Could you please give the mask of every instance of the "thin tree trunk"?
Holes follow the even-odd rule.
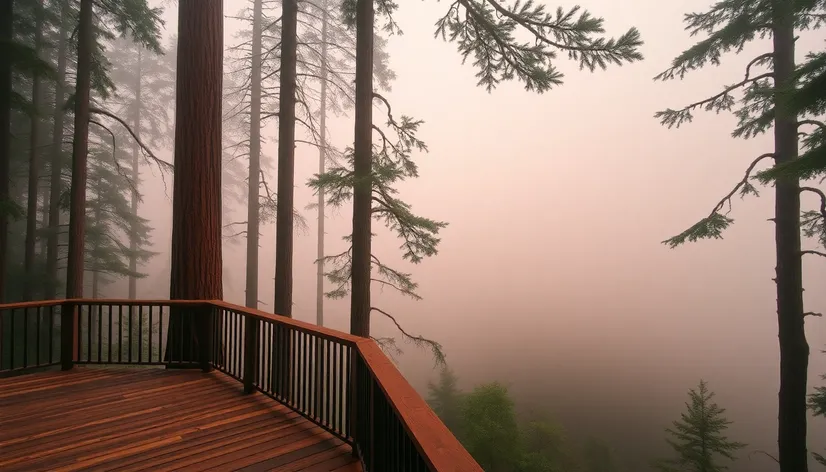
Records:
[[[96,238],[94,242],[94,248],[92,252],[94,257],[91,269],[92,269],[92,298],[97,299],[99,298],[100,282],[100,270],[97,258],[100,248],[100,238]],[[100,194],[102,187],[102,183],[99,177],[96,183],[97,194],[94,202],[93,213],[94,223],[92,224],[103,226],[101,223],[102,212]],[[92,331],[95,326],[89,326]],[[95,340],[97,339],[94,335],[91,339]]]
[[[255,0],[254,4],[251,61],[250,121],[250,144],[248,194],[246,281],[246,306],[252,308],[258,308],[259,230],[260,224],[259,217],[260,213],[259,209],[261,136],[261,65],[262,43],[262,12],[263,0]]]
[[[369,338],[370,332],[371,227],[372,219],[371,199],[372,189],[372,107],[373,85],[373,38],[374,8],[372,0],[358,0],[357,11],[355,116],[353,218],[352,241],[351,322],[351,334]]]
[[[326,168],[327,146],[326,125],[327,103],[328,49],[327,45],[328,35],[327,0],[321,0],[322,29],[321,34],[321,55],[320,116],[319,175],[324,174]],[[317,246],[317,292],[316,296],[317,314],[316,325],[324,326],[324,260],[325,226],[325,193],[323,189],[318,190],[318,223]],[[323,396],[322,400],[325,404],[329,401],[323,387],[325,383],[323,366],[325,353],[324,344],[316,339],[315,370],[317,374],[314,387]],[[328,371],[327,382],[331,378]]]
[[[780,472],[808,472],[807,433],[807,383],[809,348],[805,335],[802,287],[802,265],[801,256],[799,179],[792,177],[782,177],[776,181],[776,196],[775,213],[777,308],[779,330],[780,370],[778,433]],[[793,78],[795,66],[794,23],[793,5],[784,0],[775,0],[773,7],[774,86],[782,91],[776,96],[783,97],[783,91],[793,87]],[[786,109],[782,99],[776,99],[774,131],[775,145],[775,162],[778,166],[798,158],[797,116]]]
[[[222,299],[221,179],[222,151],[221,144],[222,116],[223,42],[223,0],[179,0],[175,138],[172,243],[171,255],[170,300],[201,300]],[[210,348],[208,342],[210,313],[200,311],[197,318],[192,317],[193,311],[173,310],[170,316],[166,360],[194,361],[199,348]]]
[[[321,8],[322,24],[321,68],[320,73],[321,77],[320,106],[320,135],[319,158],[319,175],[324,174],[326,169],[327,148],[326,125],[327,103],[328,47],[327,49],[328,33],[327,4],[326,0],[322,0]],[[317,292],[316,296],[317,312],[317,326],[324,326],[324,268],[325,218],[325,193],[323,189],[319,189],[318,196],[318,223],[317,246]]]
[[[137,299],[137,277],[134,275],[137,271],[137,255],[138,245],[137,224],[139,196],[138,192],[140,172],[139,171],[139,147],[137,141],[133,142],[132,157],[132,177],[133,186],[131,194],[131,212],[134,219],[131,230],[130,239],[130,247],[128,299]],[[137,68],[136,73],[135,112],[133,124],[133,131],[140,138],[141,122],[142,94],[142,82],[141,78],[142,68],[142,47],[138,46]]]
[[[40,214],[39,225],[42,230],[48,228],[48,221],[49,201],[48,194],[44,191],[40,192],[42,196],[40,202]],[[47,250],[47,238],[43,237],[40,238],[39,251],[41,257],[45,257]]]
[[[297,47],[297,17],[298,9],[297,0],[283,0],[282,23],[280,81],[278,168],[276,222],[276,251],[274,305],[275,314],[292,317],[293,217],[294,206],[295,128]]]
[[[65,82],[67,67],[67,33],[66,29],[67,15],[67,7],[65,2],[61,2],[58,50],[58,75],[55,87],[55,103],[52,138],[50,170],[48,223],[49,229],[47,240],[46,263],[46,271],[48,279],[46,285],[46,299],[55,299],[58,282],[58,248],[60,224],[60,197],[62,178],[62,170],[64,123],[65,115],[64,108],[65,92],[66,86]]]
[[[69,233],[66,286],[66,299],[82,298],[83,294],[85,223],[88,139],[90,111],[91,59],[94,44],[93,21],[93,0],[81,0],[78,30],[78,44],[77,77],[75,97],[75,113],[72,166]]]
[[[258,307],[258,268],[260,212],[259,207],[259,192],[261,141],[261,90],[262,16],[263,0],[255,0],[253,10],[253,23],[251,57],[250,110],[250,152],[249,157],[247,234],[246,243],[247,247],[245,291],[245,305],[254,309]],[[257,343],[257,321],[251,317],[245,317],[245,336],[244,353],[252,353]],[[256,356],[244,356],[245,393],[252,393],[254,387],[249,381],[254,373]]]
[[[32,300],[32,294],[34,286],[34,267],[37,225],[39,164],[39,154],[41,119],[41,84],[39,75],[35,72],[33,76],[32,101],[34,109],[31,117],[29,169],[28,175],[27,218],[25,244],[24,267],[26,278],[23,289],[23,299],[27,301]],[[34,46],[35,53],[39,54],[41,48],[43,23],[42,18],[43,0],[37,5]]]
[[[7,52],[0,56],[0,304],[5,300],[5,291],[7,264],[8,210],[10,204],[9,183],[11,142],[11,105],[12,77],[11,58]],[[11,42],[13,35],[13,0],[0,1],[0,41]]]

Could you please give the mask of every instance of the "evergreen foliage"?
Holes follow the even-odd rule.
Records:
[[[665,81],[684,78],[688,74],[708,66],[718,66],[726,53],[740,53],[752,40],[765,38],[771,33],[772,9],[768,0],[724,0],[716,2],[707,12],[685,14],[686,29],[693,36],[702,35],[706,37],[676,57],[669,68],[656,76],[655,80]],[[734,114],[738,121],[732,133],[732,137],[748,139],[765,133],[773,126],[776,91],[773,76],[773,54],[769,52],[755,56],[747,65],[744,78],[724,87],[714,95],[679,108],[669,108],[656,113],[655,117],[668,128],[677,128],[692,121],[697,111],[726,112]],[[729,216],[734,196],[759,195],[759,191],[752,182],[756,177],[765,184],[787,168],[804,177],[812,176],[811,170],[803,170],[811,160],[800,160],[781,166],[756,172],[758,165],[774,154],[763,154],[752,161],[746,170],[745,175],[726,196],[717,203],[709,215],[674,237],[663,242],[671,247],[703,239],[720,239],[723,233],[735,220]],[[809,62],[798,69],[799,88],[792,92],[786,91],[785,96],[801,117],[810,114],[821,115],[824,107],[822,100],[822,88],[817,89],[826,61],[821,54],[809,55]],[[796,27],[800,30],[815,29],[822,26],[824,2],[820,0],[796,2]],[[817,143],[823,140],[823,127],[803,141],[805,146],[817,154]]]
[[[551,417],[541,411],[535,410],[518,413],[516,403],[505,386],[497,382],[480,385],[470,392],[463,392],[457,387],[458,379],[452,370],[445,366],[441,369],[438,381],[429,383],[427,397],[429,405],[486,471],[529,472],[620,472],[611,448],[594,438],[589,438],[581,449],[568,438],[563,427]]]
[[[642,41],[638,30],[633,28],[616,38],[606,37],[603,19],[580,7],[549,9],[543,2],[517,0],[512,3],[499,0],[453,0],[449,5],[447,12],[436,23],[435,36],[456,44],[464,62],[471,56],[477,71],[478,84],[490,91],[502,82],[516,79],[523,83],[527,90],[542,93],[562,83],[563,75],[555,66],[558,54],[562,53],[579,65],[580,69],[595,70],[642,60],[642,55],[639,51]],[[392,16],[399,7],[395,1],[383,0],[377,3],[376,14],[386,18],[385,31],[400,32]],[[355,0],[343,0],[342,5],[343,16],[352,24],[355,19]],[[522,36],[531,40],[520,40]]]
[[[723,462],[735,460],[734,453],[747,445],[730,440],[723,434],[731,423],[724,415],[725,411],[713,401],[714,393],[709,390],[706,382],[701,380],[697,388],[689,390],[690,401],[686,403],[686,411],[681,414],[681,418],[673,422],[673,426],[665,431],[671,436],[666,440],[676,454],[675,458],[661,460],[654,465],[662,472],[719,472],[729,469]]]
[[[785,93],[789,106],[804,118],[800,120],[801,130],[804,134],[801,140],[803,147],[803,152],[796,161],[776,166],[759,173],[757,177],[762,183],[767,183],[785,175],[795,176],[803,180],[823,178],[826,173],[826,122],[822,119],[826,113],[826,52],[821,51],[808,54],[803,63],[797,68],[797,87],[793,90]]]
[[[72,113],[72,97],[62,104],[55,105],[53,79],[57,79],[57,42],[60,29],[67,30],[71,39],[68,52],[69,74],[74,74],[76,51],[75,38],[71,34],[77,23],[77,3],[60,0],[45,0],[41,11],[38,2],[15,2],[15,51],[18,65],[13,84],[18,106],[12,113],[12,144],[10,181],[11,199],[8,205],[13,218],[9,233],[9,254],[6,267],[9,282],[7,294],[9,300],[20,299],[26,285],[34,286],[35,295],[42,299],[47,285],[64,288],[62,277],[55,279],[47,273],[44,249],[35,254],[34,273],[27,276],[23,267],[23,237],[25,233],[23,202],[28,198],[27,191],[30,122],[34,108],[31,102],[31,77],[34,72],[51,81],[46,82],[44,102],[52,106],[39,105],[39,118],[44,121],[39,175],[48,177],[52,172],[47,155],[51,154],[52,121],[59,105],[68,116]],[[95,114],[91,121],[89,164],[89,196],[87,208],[86,259],[85,270],[102,284],[119,277],[133,275],[128,269],[129,247],[124,242],[129,227],[134,221],[140,243],[137,251],[138,259],[145,260],[155,254],[148,250],[150,229],[146,219],[131,217],[126,197],[139,182],[132,182],[125,171],[124,152],[133,137],[119,124],[105,115]],[[93,79],[93,99],[97,106],[115,109],[123,103],[129,83],[120,75],[127,65],[122,63],[124,50],[134,49],[137,40],[154,51],[160,51],[158,44],[161,10],[149,8],[145,0],[131,0],[127,2],[101,2],[96,10],[98,34]],[[39,192],[39,207],[47,207],[50,198],[59,199],[62,214],[68,207],[69,174],[62,171],[61,185],[53,196],[46,187]],[[51,228],[48,221],[39,218],[37,237],[43,240],[55,230],[59,236],[58,267],[65,266],[65,226]],[[33,56],[33,34],[36,14],[43,15],[43,51]],[[62,152],[62,169],[69,169],[71,140],[64,139]],[[64,136],[70,136],[72,119],[66,118]],[[61,22],[60,7],[69,7],[66,22]],[[114,87],[115,81],[127,88],[121,90]],[[146,134],[153,146],[161,144]],[[100,212],[100,218],[94,213],[97,208]]]
[[[397,184],[405,180],[418,177],[418,168],[412,159],[413,151],[427,151],[426,144],[415,136],[423,121],[403,115],[397,120],[393,115],[388,101],[378,93],[374,93],[374,98],[384,105],[387,115],[387,130],[372,126],[380,139],[373,144],[372,176],[372,217],[382,223],[401,240],[400,248],[404,259],[414,264],[420,263],[424,258],[436,255],[439,241],[438,232],[448,224],[414,214],[410,205],[398,198]],[[317,191],[323,188],[330,206],[339,207],[352,200],[355,181],[353,167],[354,152],[352,148],[346,148],[343,163],[330,167],[327,172],[310,179],[309,185]],[[411,274],[393,268],[383,263],[380,258],[372,253],[371,264],[374,277],[371,281],[383,287],[391,288],[412,299],[419,300],[418,287]],[[325,257],[326,277],[334,288],[326,294],[331,298],[343,298],[349,294],[352,262],[352,250],[348,249],[338,254]],[[417,346],[430,349],[438,365],[444,363],[444,354],[439,343],[419,335],[412,335],[405,331],[394,316],[377,307],[371,307],[371,311],[376,311],[392,321],[400,331],[405,339]],[[395,346],[394,338],[380,339],[384,345]],[[343,238],[349,243],[350,234]]]
[[[428,391],[427,402],[442,421],[454,434],[459,435],[461,423],[462,393],[458,387],[458,378],[452,370],[447,366],[443,366],[440,370],[438,383],[429,382],[428,387]]]

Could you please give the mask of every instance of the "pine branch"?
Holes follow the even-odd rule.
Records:
[[[826,195],[822,190],[812,187],[800,187],[800,193],[807,192],[813,193],[819,197],[820,202],[820,206],[819,211],[824,220],[826,220]]]
[[[142,203],[142,195],[139,193],[137,188],[132,180],[123,170],[117,157],[117,144],[115,135],[108,127],[101,123],[90,118],[89,122],[98,126],[104,129],[111,135],[113,148],[112,157],[118,173],[126,182],[134,193],[134,194],[138,196],[138,201]]]
[[[826,253],[814,250],[803,250],[802,252],[801,250],[801,255],[804,255],[808,254],[813,255],[817,255],[826,258]]]
[[[446,357],[442,349],[442,346],[437,342],[419,335],[412,335],[405,330],[399,323],[396,318],[387,312],[376,307],[371,307],[371,311],[376,311],[392,321],[396,327],[402,334],[404,339],[412,343],[417,347],[424,349],[430,349],[436,364],[440,366],[446,365],[445,359]]]
[[[774,158],[774,153],[766,153],[756,158],[748,167],[743,178],[735,185],[733,189],[718,202],[709,215],[678,235],[668,239],[662,242],[672,248],[674,248],[686,242],[694,242],[700,239],[707,239],[711,238],[718,239],[722,238],[721,233],[735,221],[727,216],[731,209],[731,201],[734,195],[739,192],[742,198],[749,194],[758,195],[758,191],[749,181],[751,178],[751,173],[758,163],[767,158]],[[729,209],[725,214],[719,213],[728,203]]]
[[[680,109],[668,109],[661,111],[655,113],[654,117],[660,120],[660,124],[666,126],[670,129],[674,127],[679,128],[683,123],[693,121],[693,116],[692,111],[701,107],[706,111],[714,111],[718,113],[722,111],[730,111],[736,102],[734,98],[731,96],[731,92],[750,84],[765,79],[774,77],[772,73],[765,73],[751,78],[747,75],[746,79],[732,85],[726,87],[719,93],[710,97],[690,104]]]
[[[131,126],[118,116],[108,111],[94,107],[90,107],[90,113],[100,114],[108,117],[120,123],[129,133],[145,154],[147,154],[158,166],[161,170],[165,169],[170,172],[174,170],[174,165],[159,158],[146,146],[132,129]]]

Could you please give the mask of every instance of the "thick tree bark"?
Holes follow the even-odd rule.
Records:
[[[322,24],[321,68],[320,73],[321,78],[320,95],[320,135],[319,158],[319,175],[324,174],[326,168],[327,148],[326,125],[327,103],[328,47],[327,49],[328,33],[327,2],[322,0],[321,8]],[[325,225],[325,191],[319,188],[318,195],[317,270],[317,292],[316,296],[317,314],[317,325],[324,326],[324,265]]]
[[[77,76],[75,99],[75,112],[70,203],[70,215],[66,286],[66,299],[82,298],[83,294],[85,224],[88,138],[90,111],[91,61],[94,44],[93,21],[93,0],[81,0],[78,29],[78,43]]]
[[[10,203],[9,189],[11,125],[11,108],[12,77],[11,60],[10,55],[7,52],[0,54],[0,304],[5,300],[5,292],[7,265],[8,217],[7,207]],[[13,0],[0,1],[0,41],[11,42],[13,35]]]
[[[62,167],[64,124],[65,115],[64,110],[65,91],[66,87],[65,82],[67,67],[67,33],[66,29],[67,9],[65,2],[61,2],[60,25],[58,48],[58,61],[57,80],[55,86],[55,104],[52,135],[50,170],[48,222],[49,232],[47,239],[46,264],[46,270],[48,278],[46,285],[46,299],[55,299],[58,282],[58,248],[60,224],[60,207],[59,203],[62,179]]]
[[[41,84],[39,75],[35,72],[33,76],[32,95],[32,100],[34,111],[31,118],[30,135],[30,149],[28,178],[27,219],[25,243],[24,266],[26,277],[23,293],[23,299],[27,301],[32,300],[32,294],[34,286],[34,267],[37,223],[39,170],[39,155],[41,120]],[[43,23],[42,18],[43,1],[41,0],[37,6],[34,45],[35,52],[39,54],[41,48]]]
[[[807,433],[807,383],[809,348],[805,335],[802,287],[802,263],[801,259],[799,182],[797,178],[784,177],[776,181],[775,223],[776,253],[777,312],[779,328],[780,374],[778,429],[779,462],[781,472],[808,472]],[[776,0],[774,4],[773,22],[774,72],[775,86],[782,91],[793,86],[793,77],[795,66],[795,47],[793,6],[785,0]],[[780,165],[798,158],[797,116],[786,109],[781,99],[776,99],[775,106],[774,136],[775,140],[775,164]]]
[[[259,199],[260,191],[261,117],[261,65],[262,43],[262,10],[263,0],[255,0],[253,11],[253,24],[251,58],[250,122],[250,146],[248,188],[247,242],[246,277],[246,306],[252,308],[258,308],[258,288],[259,250],[260,204]]]
[[[372,218],[371,198],[372,190],[372,109],[373,87],[373,48],[374,8],[372,0],[358,0],[357,12],[355,116],[354,166],[355,179],[353,201],[352,258],[351,333],[358,336],[369,337],[370,333],[371,228]]]
[[[179,0],[179,22],[177,66],[172,245],[171,258],[170,300],[206,300],[222,298],[221,182],[222,83],[223,73],[223,0]],[[192,311],[173,310],[170,316],[166,360],[196,361],[197,353],[209,348],[209,321],[211,313],[201,310],[193,316]]]
[[[137,299],[137,279],[134,275],[137,271],[137,252],[138,248],[137,223],[133,222],[130,237],[130,252],[129,269],[130,273],[128,285],[128,299]],[[133,121],[133,130],[140,139],[141,121],[142,93],[142,48],[138,46],[137,68],[136,72],[135,113]],[[133,142],[132,155],[132,171],[131,176],[133,184],[131,195],[131,212],[136,222],[138,215],[138,205],[140,197],[138,193],[140,172],[139,169],[139,146],[137,142]]]
[[[295,145],[296,70],[297,62],[297,15],[298,11],[297,0],[284,0],[282,12],[282,34],[281,47],[279,122],[278,168],[276,222],[276,247],[274,309],[276,314],[291,317],[292,313],[293,232]]]

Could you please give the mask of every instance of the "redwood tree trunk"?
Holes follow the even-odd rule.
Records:
[[[358,336],[369,337],[370,329],[371,228],[372,158],[372,107],[373,85],[373,38],[374,8],[372,0],[358,0],[357,11],[355,117],[354,172],[355,179],[353,201],[352,258],[351,328],[351,333]]]
[[[324,174],[326,169],[327,148],[326,125],[327,101],[328,50],[327,46],[328,36],[327,2],[322,0],[321,8],[322,24],[321,68],[320,73],[321,78],[320,95],[320,136],[319,159],[319,175]],[[325,193],[323,189],[318,190],[318,222],[317,245],[317,292],[316,296],[317,312],[317,325],[324,326],[324,269],[325,221]]]
[[[60,207],[59,203],[62,179],[62,158],[63,154],[65,81],[67,66],[67,33],[66,29],[67,7],[63,1],[61,5],[58,50],[58,75],[55,87],[55,105],[52,138],[50,172],[48,220],[49,231],[47,239],[46,264],[46,271],[48,278],[46,285],[46,299],[55,299],[58,282],[58,247],[60,224]]]
[[[137,272],[137,261],[138,239],[137,233],[138,201],[140,197],[138,193],[139,181],[139,147],[137,142],[134,142],[132,152],[132,177],[133,186],[131,194],[131,212],[135,220],[131,229],[130,240],[130,252],[129,269],[130,273],[128,287],[128,299],[137,299],[137,279],[134,274]],[[138,45],[138,52],[136,76],[135,109],[135,114],[133,122],[133,129],[136,135],[140,138],[141,120],[142,92],[142,82],[141,78],[142,66],[142,48]]]
[[[222,83],[223,67],[223,0],[179,0],[177,69],[172,242],[171,255],[170,300],[209,300],[222,298],[221,182]],[[209,316],[204,311],[193,317],[191,312],[175,310],[171,313],[167,345],[166,360],[196,361],[195,354],[209,344]]]
[[[801,259],[799,182],[797,178],[784,177],[777,180],[775,214],[777,309],[779,332],[780,362],[780,376],[778,430],[779,459],[781,472],[808,472],[807,433],[807,383],[809,348],[805,335],[802,287],[802,263]],[[774,72],[775,86],[783,90],[793,85],[793,75],[795,67],[794,22],[793,6],[788,1],[776,0],[774,4],[773,22]],[[774,129],[775,147],[775,163],[779,165],[795,160],[798,155],[797,118],[795,114],[788,111],[781,100],[776,100]]]
[[[85,223],[87,172],[87,162],[90,109],[90,79],[92,51],[94,46],[93,23],[93,0],[81,0],[78,29],[78,44],[77,77],[75,97],[75,114],[72,165],[69,234],[66,285],[66,299],[83,297],[84,257]]]
[[[258,290],[259,226],[260,165],[261,143],[261,94],[262,8],[263,0],[255,0],[253,11],[253,24],[251,58],[250,122],[250,144],[248,194],[246,279],[246,306],[252,308],[258,308]]]
[[[5,300],[5,285],[7,266],[6,256],[7,248],[8,214],[6,206],[10,204],[9,188],[11,121],[11,103],[12,81],[11,59],[8,52],[0,53],[0,304]],[[11,42],[13,35],[13,0],[0,1],[0,41]]]
[[[33,76],[32,95],[32,101],[34,109],[31,119],[30,134],[30,147],[28,181],[27,212],[27,219],[25,243],[24,268],[26,276],[23,292],[23,299],[27,301],[32,300],[32,293],[34,286],[34,266],[38,210],[39,154],[41,119],[41,85],[39,75],[35,72]],[[35,52],[39,54],[41,48],[42,34],[42,17],[43,1],[41,0],[37,7],[34,46]]]
[[[296,77],[297,51],[297,15],[298,11],[297,0],[284,0],[282,12],[282,30],[280,76],[278,167],[276,222],[276,248],[274,310],[276,314],[292,317],[293,216],[294,196]]]

